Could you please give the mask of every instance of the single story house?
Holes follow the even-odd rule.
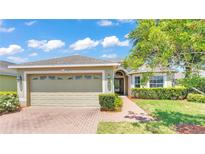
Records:
[[[130,95],[131,91],[129,90],[134,87],[141,87],[140,82],[143,72],[152,71],[144,68],[142,68],[139,70],[127,70],[122,67],[120,62],[116,62],[105,60],[101,60],[89,57],[82,56],[78,55],[73,56],[44,60],[33,62],[29,62],[21,64],[9,66],[9,68],[15,69],[18,73],[17,82],[17,89],[19,97],[21,103],[25,105],[41,105],[72,106],[70,107],[79,106],[99,106],[98,95],[100,93],[114,93],[114,92],[125,95]],[[170,74],[170,71],[162,69],[156,69],[153,75],[144,87],[167,87],[172,86],[173,77],[173,73]]]
[[[4,61],[0,61],[0,91],[16,91],[17,89],[17,85],[16,76],[17,74],[15,70],[11,69],[8,68],[9,65],[14,65],[14,63],[12,63]]]

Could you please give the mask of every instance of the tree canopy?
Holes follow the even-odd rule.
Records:
[[[125,65],[133,68],[137,68],[145,64],[153,68],[160,65],[161,66],[176,68],[182,68],[185,72],[187,78],[192,72],[203,68],[205,64],[205,20],[188,20],[182,19],[184,20],[137,20],[137,26],[133,31],[129,33],[129,37],[133,42],[133,46],[129,54],[125,60]]]

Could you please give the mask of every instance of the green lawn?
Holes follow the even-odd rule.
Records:
[[[156,118],[156,121],[144,123],[140,123],[120,122],[101,122],[99,123],[97,133],[103,134],[107,133],[114,134],[114,133],[121,134],[150,134],[148,133],[162,134],[167,133],[165,134],[175,133],[175,126],[178,124],[194,124],[198,125],[205,126],[205,104],[200,103],[196,103],[178,100],[150,100],[134,99],[133,101],[151,115]]]

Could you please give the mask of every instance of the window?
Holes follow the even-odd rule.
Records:
[[[150,79],[150,88],[155,87],[163,87],[163,81],[164,83],[163,76],[152,76]]]
[[[76,78],[74,79],[78,80],[82,79],[82,75],[78,75],[74,77]]]
[[[32,80],[38,80],[38,77],[33,77]]]
[[[101,79],[101,75],[95,75],[94,74],[93,79]]]
[[[66,79],[70,80],[73,80],[73,76],[70,76]]]
[[[92,79],[92,75],[85,75],[84,78],[90,80],[88,79]]]
[[[47,76],[40,76],[40,80],[46,80]]]
[[[63,77],[61,76],[57,76],[57,80],[63,80]]]
[[[115,76],[118,77],[123,77],[123,73],[121,72],[116,72]]]
[[[136,76],[135,79],[135,86],[136,88],[140,88],[140,76]]]
[[[48,79],[53,80],[57,79],[56,78],[55,76],[48,76]]]

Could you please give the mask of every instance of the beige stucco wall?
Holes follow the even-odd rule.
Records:
[[[17,84],[16,77],[15,76],[1,75],[0,76],[0,91],[16,91],[17,89]]]
[[[151,75],[155,76],[160,75],[161,77],[161,74],[164,78],[164,88],[168,87],[172,87],[172,85],[174,77],[172,73],[154,73]],[[135,86],[135,76],[140,76],[142,78],[143,75],[140,73],[134,73],[136,74],[131,74],[129,78],[129,83],[128,81],[129,86],[127,87],[129,87],[128,94],[131,95],[131,88],[134,88]],[[151,87],[148,85],[150,85],[149,81],[144,85],[142,86],[141,84],[141,88],[147,88]]]
[[[17,85],[17,89],[19,97],[20,102],[25,103],[26,103],[28,95],[28,89],[30,86],[28,78],[28,74],[39,74],[40,71],[40,74],[47,74],[51,72],[60,72],[60,74],[71,74],[73,70],[74,71],[79,71],[77,72],[84,71],[103,71],[105,75],[104,76],[103,81],[104,93],[110,93],[114,92],[114,71],[112,70],[116,69],[112,66],[108,66],[110,67],[76,67],[70,68],[72,67],[66,68],[65,67],[59,68],[41,68],[23,69],[17,69],[18,75],[18,76],[22,76],[22,82],[18,81]],[[52,73],[55,74],[57,73]],[[109,80],[108,78],[109,75]]]

